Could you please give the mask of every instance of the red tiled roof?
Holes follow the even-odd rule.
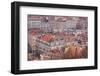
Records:
[[[53,35],[49,34],[44,34],[46,35],[42,35],[41,38],[41,39],[45,41],[49,41],[49,40],[53,39]]]

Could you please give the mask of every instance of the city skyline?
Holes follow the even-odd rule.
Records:
[[[47,60],[64,59],[72,59],[83,58],[87,58],[88,46],[88,39],[87,37],[88,33],[87,28],[88,30],[88,17],[69,16],[58,16],[42,15],[29,15],[27,16],[28,26],[28,60]]]

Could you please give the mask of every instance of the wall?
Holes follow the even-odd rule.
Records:
[[[10,59],[11,53],[10,55],[11,51],[11,47],[10,49],[11,45],[11,39],[10,35],[11,37],[11,31],[10,33],[11,27],[11,8],[10,3],[14,0],[1,0],[0,3],[0,76],[14,76],[14,75],[10,73]],[[98,6],[99,14],[100,12],[100,0],[20,0],[23,1],[37,2],[52,3],[67,4],[82,5]],[[99,76],[100,72],[100,68],[97,70],[93,70],[77,71],[63,72],[47,73],[34,74],[34,75],[35,76],[56,76],[54,75],[59,76],[67,76],[65,75],[70,76],[75,76],[73,75],[77,76],[81,76],[79,75],[84,76],[93,76],[91,75]],[[33,74],[27,74],[24,76],[32,76]],[[100,19],[100,13],[98,16],[98,19],[99,21]],[[98,36],[99,38],[98,38],[99,40],[97,41],[100,42],[100,37],[100,35]],[[99,60],[99,68],[100,66],[100,59]],[[99,51],[99,55],[98,57],[100,58],[100,53]],[[100,22],[98,21],[99,22],[98,26],[100,23]],[[100,27],[100,26],[98,27],[99,29]],[[97,49],[100,50],[100,48]],[[99,32],[100,33],[100,29]],[[99,45],[100,43],[98,43]],[[21,76],[23,76],[22,74]]]

